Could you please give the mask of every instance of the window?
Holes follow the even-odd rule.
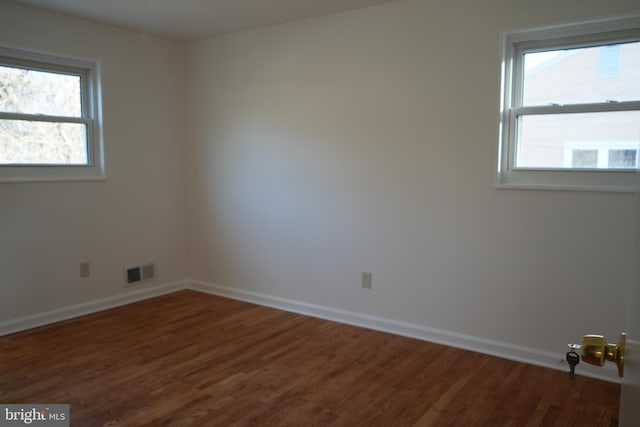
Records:
[[[99,88],[99,71],[97,62],[66,58],[0,47],[0,181],[42,181],[102,179],[104,175]]]
[[[572,142],[565,144],[563,153],[564,161],[564,167],[577,169],[581,168],[586,169],[606,169],[623,170],[628,169],[633,170],[638,168],[638,150],[637,143],[633,141],[618,141],[614,142],[608,141],[590,140],[592,141],[586,141]]]
[[[499,159],[498,172],[498,186],[510,187],[634,191],[640,146],[640,17],[628,18],[512,32],[504,35]]]

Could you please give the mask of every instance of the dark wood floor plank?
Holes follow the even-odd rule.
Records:
[[[71,426],[246,426],[251,425],[280,426],[515,426],[617,426],[620,386],[579,376],[570,382],[565,373],[449,347],[291,313],[191,291],[179,292],[10,335],[0,338],[0,401],[7,403],[71,403]]]

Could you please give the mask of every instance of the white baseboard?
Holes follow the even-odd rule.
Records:
[[[127,292],[110,297],[95,300],[50,311],[30,316],[0,322],[0,336],[9,334],[65,320],[72,318],[147,299],[187,288],[186,282],[182,281],[174,282],[157,285],[141,290]]]
[[[313,304],[251,291],[228,287],[191,279],[153,286],[143,290],[134,291],[21,318],[0,322],[0,336],[33,328],[143,300],[184,289],[192,290],[257,304],[296,313],[422,340],[450,346],[558,370],[568,371],[567,365],[564,361],[564,353],[556,353],[458,333],[361,313]],[[621,382],[613,365],[606,365],[603,369],[580,363],[577,374],[617,383]]]
[[[468,335],[406,322],[313,304],[269,295],[257,292],[242,290],[191,279],[187,279],[186,286],[190,289],[233,299],[244,301],[310,316],[427,341],[472,351],[562,371],[568,371],[568,365],[564,360],[565,354],[546,351]],[[578,374],[611,382],[620,383],[615,367],[611,365],[600,368],[581,363],[577,369]]]

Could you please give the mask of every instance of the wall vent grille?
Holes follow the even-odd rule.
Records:
[[[125,274],[125,287],[129,287],[137,285],[141,283],[153,280],[155,276],[155,267],[154,263],[149,263],[142,265],[138,266],[126,267],[124,272]]]

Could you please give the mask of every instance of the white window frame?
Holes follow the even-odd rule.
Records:
[[[0,164],[0,182],[63,181],[105,180],[104,153],[102,131],[101,95],[100,86],[100,65],[98,61],[60,56],[0,46],[0,65],[14,66],[48,72],[60,72],[81,76],[82,117],[74,118],[43,115],[0,112],[0,118],[52,122],[82,123],[86,125],[87,151],[87,164],[76,165],[54,164],[9,164]]]
[[[521,105],[522,98],[524,53],[549,50],[579,47],[586,47],[630,41],[640,41],[640,16],[630,16],[562,25],[505,32],[502,36],[501,93],[499,135],[498,162],[496,188],[607,191],[637,192],[637,170],[597,170],[526,168],[516,167],[516,148],[517,118],[522,115],[619,111],[640,110],[640,102],[626,102],[562,105],[536,106],[525,107]]]

